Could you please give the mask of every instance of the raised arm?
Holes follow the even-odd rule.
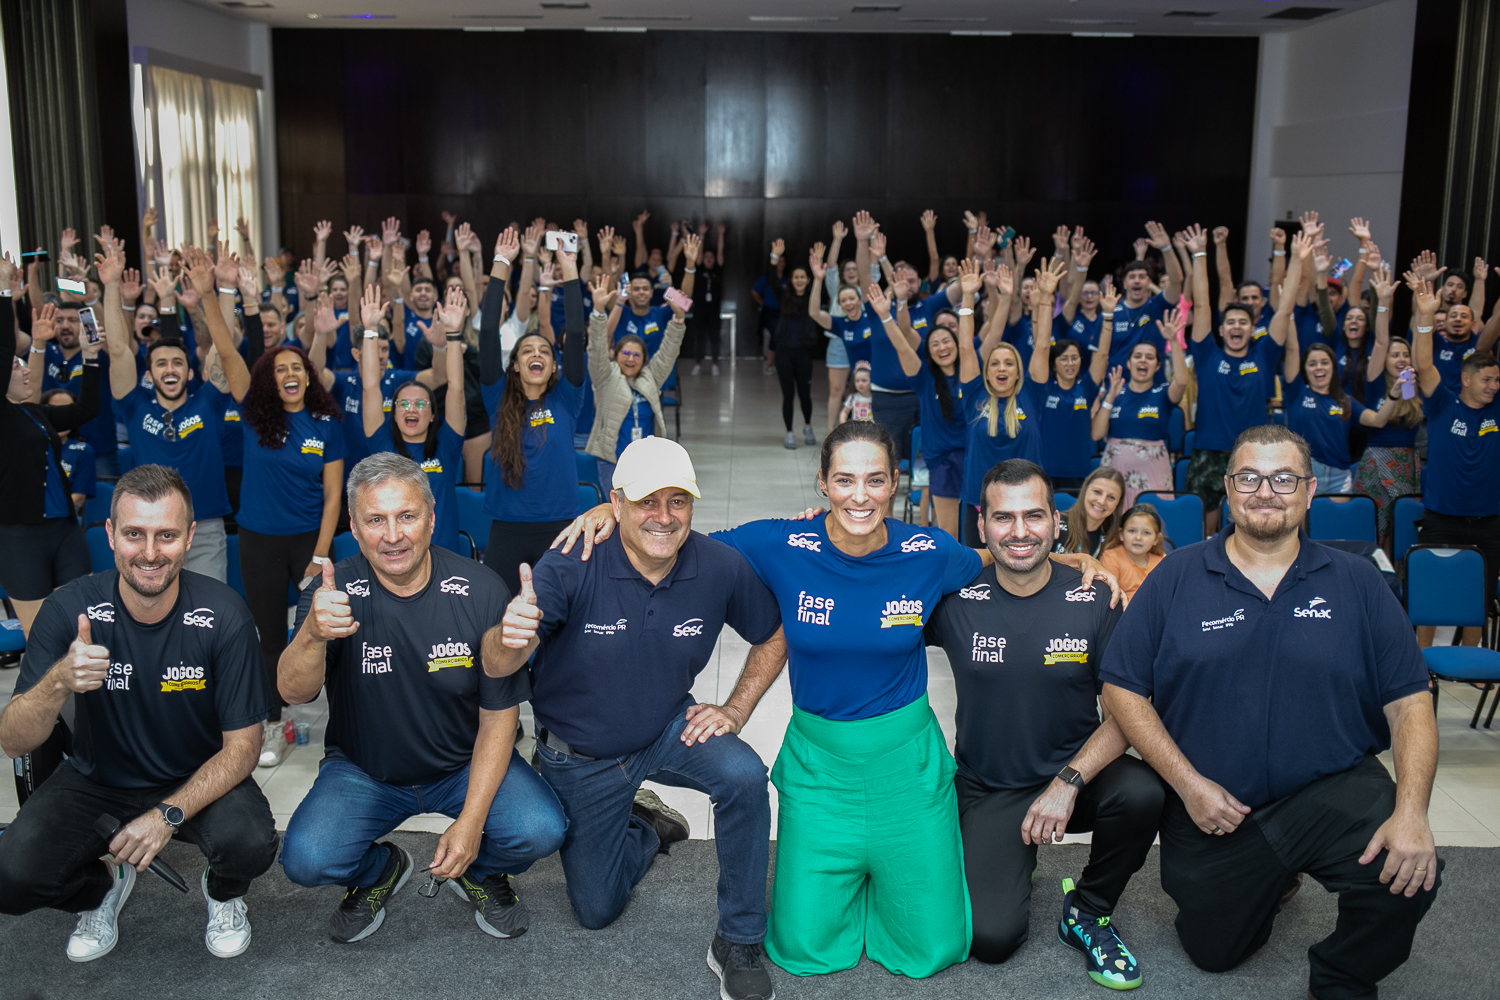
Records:
[[[1113,333],[1113,311],[1118,302],[1118,298],[1113,287],[1111,276],[1106,274],[1100,281],[1100,298],[1101,320],[1099,338],[1090,365],[1090,376],[1096,385],[1103,385],[1111,349]]]
[[[1015,295],[1013,274],[1008,265],[1002,263],[995,268],[995,287],[999,296],[993,310],[981,332],[982,341],[977,352],[981,367],[989,354],[1001,341],[1011,313],[1012,302],[1019,297]]]
[[[1237,291],[1233,277],[1227,247],[1229,228],[1218,225],[1212,232],[1215,249],[1215,262],[1219,284],[1218,309],[1222,312],[1225,307],[1237,299]],[[1194,297],[1198,297],[1195,290]]]
[[[833,264],[824,262],[821,252],[822,246],[819,242],[810,253],[809,266],[813,279],[813,284],[821,287],[832,272]],[[808,304],[808,316],[820,327],[825,330],[832,329],[832,318],[816,296],[810,296]]]
[[[1441,374],[1433,364],[1433,329],[1438,300],[1432,289],[1431,283],[1418,277],[1412,272],[1406,272],[1406,281],[1413,291],[1412,342],[1413,363],[1417,370],[1418,384],[1423,396],[1431,396],[1441,383]]]
[[[1082,234],[1082,226],[1072,237],[1071,261],[1072,277],[1062,309],[1062,314],[1066,324],[1071,324],[1075,319],[1083,288],[1086,283],[1089,266],[1096,252],[1094,243]]]
[[[478,336],[479,357],[482,385],[494,385],[503,378],[502,347],[498,331],[501,324],[505,291],[512,265],[521,248],[518,236],[514,228],[508,228],[499,234],[495,243],[490,280],[480,307],[480,326]]]
[[[374,436],[384,423],[386,418],[382,388],[382,373],[379,361],[379,341],[378,330],[381,311],[379,289],[372,284],[367,287],[358,307],[364,333],[360,341],[359,365],[362,387],[361,413],[364,436],[369,437]]]
[[[208,309],[202,311],[214,347],[218,349],[221,365],[228,383],[230,394],[237,402],[242,402],[250,384],[250,374],[245,362],[240,356],[228,328],[218,310]],[[189,279],[200,300],[214,294],[216,278],[214,264],[206,254],[194,247],[186,245],[182,249],[183,264]]]
[[[1213,316],[1209,304],[1209,288],[1206,251],[1207,235],[1201,226],[1194,222],[1185,233],[1186,250],[1190,253],[1192,281],[1193,319],[1193,340],[1201,340],[1200,331],[1205,335],[1211,333]],[[1186,321],[1184,315],[1175,327],[1179,331]]]
[[[1304,270],[1308,265],[1313,239],[1306,233],[1298,233],[1293,239],[1289,254],[1290,260],[1284,282],[1280,288],[1277,308],[1267,332],[1273,341],[1279,345],[1291,344],[1290,350],[1295,350],[1295,340],[1292,319],[1292,312],[1297,300],[1297,290]]]
[[[1371,287],[1375,293],[1377,304],[1375,311],[1373,339],[1365,375],[1366,380],[1374,380],[1383,375],[1390,344],[1390,320],[1395,286],[1388,266],[1383,264],[1371,270]]]
[[[1481,319],[1486,299],[1486,283],[1488,271],[1488,265],[1481,257],[1475,257],[1472,272],[1473,284],[1468,301],[1470,307],[1476,323]]]
[[[1172,379],[1167,391],[1169,400],[1174,404],[1180,403],[1188,385],[1188,366],[1186,362],[1186,343],[1182,333],[1187,320],[1180,301],[1178,306],[1168,311],[1162,320],[1157,320],[1157,326],[1169,352],[1175,352],[1172,367]],[[1196,302],[1194,308],[1195,315],[1199,306]],[[1207,311],[1206,305],[1202,308]]]
[[[917,375],[921,367],[921,361],[916,351],[899,329],[892,315],[892,304],[889,298],[882,292],[877,284],[871,283],[867,292],[869,304],[881,321],[882,329],[897,352],[903,373],[909,378]]]
[[[445,390],[444,411],[445,421],[450,429],[461,437],[466,433],[467,413],[463,357],[466,347],[463,328],[467,311],[467,302],[461,289],[449,288],[444,301],[435,312],[433,323],[441,325],[444,336],[443,350],[434,350],[434,357],[441,355],[445,362]]]
[[[1171,239],[1164,227],[1158,222],[1148,221],[1145,226],[1149,244],[1160,251],[1164,261],[1165,269],[1161,292],[1168,305],[1174,305],[1180,297],[1184,276],[1175,252],[1172,247]]]
[[[690,233],[683,239],[681,248],[684,256],[684,272],[682,284],[680,290],[683,295],[691,299],[695,287],[696,273],[696,267],[701,255],[702,243],[701,237]]]
[[[650,215],[649,210],[644,210],[632,221],[632,229],[636,244],[634,259],[634,267],[638,268],[647,265],[649,254],[644,233],[644,226]]]
[[[929,256],[929,270],[927,279],[931,285],[935,287],[941,272],[941,260],[935,235],[936,215],[931,209],[926,209],[920,217],[920,222],[924,231],[926,244]]]
[[[1051,380],[1050,361],[1051,333],[1053,318],[1053,298],[1058,284],[1068,265],[1066,261],[1053,255],[1035,271],[1035,283],[1032,295],[1033,346],[1029,366],[1029,375],[1033,382],[1045,383]]]
[[[572,385],[581,386],[585,378],[587,361],[587,348],[585,328],[585,315],[582,294],[582,286],[574,255],[560,251],[559,255],[563,276],[564,316],[565,318],[562,375]]]
[[[1109,425],[1112,414],[1112,408],[1126,385],[1123,366],[1118,365],[1109,371],[1109,381],[1107,391],[1093,411],[1091,417],[1091,438],[1096,441],[1103,440],[1108,437]]]
[[[133,392],[136,385],[137,373],[131,345],[131,326],[122,308],[121,283],[125,261],[123,247],[116,241],[100,240],[102,252],[95,255],[96,270],[104,289],[103,316],[107,349],[111,361],[110,374],[110,392],[115,399],[121,399]]]

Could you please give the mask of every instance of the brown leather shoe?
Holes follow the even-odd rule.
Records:
[[[1295,877],[1295,880],[1282,895],[1280,899],[1280,906],[1284,907],[1296,896],[1302,885],[1304,877],[1303,873],[1298,872]]]

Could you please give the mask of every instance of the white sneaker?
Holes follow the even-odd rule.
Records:
[[[701,364],[695,364],[691,374],[697,376],[701,374]]]
[[[111,863],[108,867],[114,883],[98,908],[80,914],[78,922],[68,941],[66,953],[69,960],[78,963],[91,961],[104,956],[114,949],[118,941],[118,917],[135,884],[137,871],[131,866]]]
[[[217,957],[226,959],[236,957],[244,953],[249,948],[251,937],[251,927],[248,921],[246,904],[242,896],[222,903],[209,896],[207,885],[208,870],[206,867],[199,883],[208,908],[208,920],[205,935],[205,944],[210,953]]]
[[[258,767],[273,767],[282,762],[288,747],[282,728],[283,722],[269,722],[263,723],[263,748],[258,761]]]
[[[712,376],[716,377],[720,375],[720,371],[719,367],[716,363],[711,366],[711,372]]]

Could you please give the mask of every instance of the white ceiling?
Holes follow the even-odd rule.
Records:
[[[190,0],[197,5],[239,18],[280,27],[474,29],[726,30],[868,32],[986,32],[1244,35],[1287,30],[1329,20],[1343,13],[1376,5],[1384,0],[864,0],[586,0],[314,0],[249,0],[248,4],[225,3],[220,0]],[[1292,8],[1323,8],[1332,11],[1313,20],[1286,20],[1267,17]]]

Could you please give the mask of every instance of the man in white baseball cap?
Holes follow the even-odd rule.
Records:
[[[560,799],[569,822],[561,854],[572,910],[582,926],[599,929],[614,921],[657,854],[690,835],[686,819],[640,785],[645,779],[708,793],[714,804],[715,843],[720,867],[717,925],[707,962],[721,980],[721,996],[735,1000],[768,1000],[774,992],[763,955],[770,818],[766,767],[753,749],[736,735],[787,659],[778,603],[738,550],[690,529],[694,500],[700,496],[692,463],[684,448],[668,438],[647,437],[631,443],[618,458],[609,502],[620,529],[593,547],[593,558],[552,549],[531,569],[520,565],[521,591],[483,642],[484,671],[492,677],[510,676],[535,652],[531,699],[538,724],[538,770]],[[697,704],[690,694],[694,679],[709,660],[725,623],[752,644],[739,682],[725,705]]]

